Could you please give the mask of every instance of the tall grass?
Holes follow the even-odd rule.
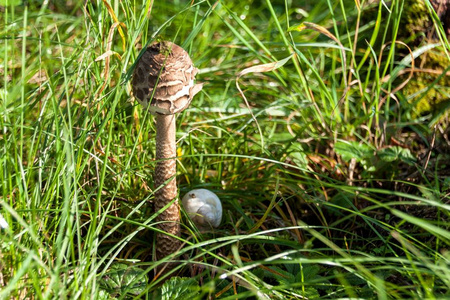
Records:
[[[444,108],[419,113],[416,104],[423,100],[431,102],[430,90],[449,96],[448,86],[439,85],[449,71],[432,65],[437,75],[416,92],[402,86],[414,72],[413,62],[432,54],[448,65],[449,46],[442,25],[427,0],[423,3],[435,32],[435,41],[403,34],[406,1],[322,1],[316,3],[281,1],[174,1],[170,2],[94,1],[68,3],[31,1],[23,4],[9,1],[1,8],[0,43],[1,184],[0,211],[8,226],[0,230],[0,299],[73,299],[148,298],[175,299],[181,297],[203,298],[320,299],[356,298],[367,299],[445,298],[450,296],[449,234],[448,110]],[[163,261],[153,261],[155,222],[152,208],[155,130],[152,116],[135,104],[130,92],[130,74],[141,49],[159,37],[184,46],[200,71],[197,80],[207,83],[190,107],[178,117],[178,178],[181,197],[191,188],[207,188],[217,193],[225,205],[222,226],[214,232],[198,232],[183,214],[183,250]],[[155,267],[173,258],[181,263],[166,276],[154,276]],[[260,65],[283,61],[265,73]],[[257,71],[237,76],[252,66]]]

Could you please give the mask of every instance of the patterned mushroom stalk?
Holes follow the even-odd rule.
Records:
[[[180,211],[177,197],[176,172],[176,137],[175,114],[181,112],[188,107],[192,99],[202,88],[202,84],[194,84],[194,80],[198,70],[194,66],[188,54],[184,49],[169,41],[165,41],[151,44],[142,55],[135,68],[132,81],[133,93],[138,101],[156,117],[156,156],[157,162],[154,176],[155,180],[155,209],[157,213],[172,201],[175,201],[156,218],[158,228],[165,232],[175,236],[180,236]],[[158,260],[178,250],[181,245],[178,239],[163,233],[156,233],[156,259]]]

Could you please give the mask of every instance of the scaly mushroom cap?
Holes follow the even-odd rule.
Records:
[[[194,80],[198,70],[193,64],[188,54],[184,49],[173,43],[168,41],[163,41],[149,46],[138,62],[133,73],[132,83],[134,96],[145,108],[149,107],[149,110],[153,113],[165,114],[165,115],[178,113],[188,107],[194,95],[202,89],[202,84],[194,84]]]

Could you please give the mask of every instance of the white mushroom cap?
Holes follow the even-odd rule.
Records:
[[[221,202],[217,195],[209,190],[203,189],[194,189],[185,195],[182,200],[183,206],[188,215],[195,224],[200,227],[207,228],[211,226],[215,228],[219,226],[222,218],[222,207]]]
[[[5,229],[9,227],[8,223],[6,221],[2,215],[0,213],[0,229]]]

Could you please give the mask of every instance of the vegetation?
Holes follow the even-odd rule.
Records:
[[[433,34],[423,31],[405,32],[406,9],[404,0],[382,1],[321,0],[317,1],[170,1],[38,1],[0,0],[0,130],[0,211],[2,216],[0,234],[0,299],[156,299],[175,299],[181,295],[195,299],[357,299],[444,299],[450,297],[450,192],[449,89],[448,80],[450,47],[442,25],[428,0],[422,1],[421,24],[434,28]],[[135,103],[131,95],[130,75],[141,49],[156,39],[172,40],[188,51],[200,72],[196,79],[206,83],[189,108],[178,117],[178,178],[181,198],[191,188],[208,188],[223,200],[224,216],[221,227],[211,232],[198,232],[183,214],[183,249],[175,256],[153,262],[155,225],[153,172],[155,165],[155,127],[152,116]],[[154,269],[170,259],[180,262],[168,275],[154,276]]]

